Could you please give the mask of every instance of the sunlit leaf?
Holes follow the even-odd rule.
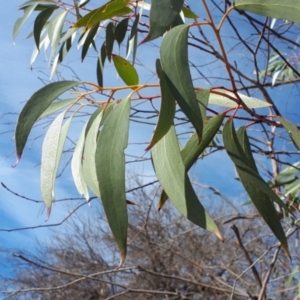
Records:
[[[129,14],[131,10],[127,5],[129,2],[129,0],[111,0],[102,6],[92,11],[77,21],[72,27],[83,27],[90,28],[100,21],[103,21],[117,16]]]
[[[98,22],[90,29],[85,38],[82,50],[81,59],[83,61],[87,53],[90,46],[94,41],[94,39],[98,31],[99,27],[99,22]]]
[[[242,138],[241,134],[237,135],[235,131],[232,117],[225,124],[223,130],[223,135],[224,145],[228,154],[234,163],[242,183],[245,189],[249,195],[253,203],[274,234],[278,239],[288,254],[289,254],[288,246],[286,237],[279,220],[274,206],[273,201],[283,206],[280,199],[253,168],[252,163],[249,159],[250,153],[246,154],[249,150],[246,144],[242,144],[240,143],[248,139],[247,137]],[[240,132],[246,135],[246,130]]]
[[[235,94],[226,90],[222,89],[212,89],[209,98],[209,104],[217,105],[227,107],[237,107],[238,104],[234,100],[238,101],[238,100]],[[260,108],[272,106],[268,102],[264,101],[238,93],[239,96],[246,105],[250,108]]]
[[[222,239],[221,235],[216,224],[204,208],[198,199],[187,175],[180,151],[174,127],[173,125],[168,132],[152,149],[152,157],[156,174],[163,188],[166,192],[172,202],[179,212],[193,223],[201,227],[214,233],[218,238]]]
[[[104,123],[103,128],[99,136],[96,153],[96,164],[97,176],[101,193],[101,198],[108,222],[115,238],[121,254],[120,265],[121,266],[125,260],[127,249],[127,232],[128,222],[126,198],[125,185],[125,155],[124,151],[127,146],[128,142],[130,107],[130,97],[127,97],[111,112]]]
[[[168,82],[163,70],[162,70],[159,59],[156,62],[156,68],[157,74],[160,80],[161,96],[161,104],[158,121],[153,136],[149,145],[146,149],[147,150],[151,149],[169,130],[173,124],[173,120],[175,115],[175,100],[172,91],[170,90]]]
[[[34,124],[55,99],[68,90],[80,84],[80,81],[61,81],[57,82],[51,83],[39,90],[32,95],[23,108],[19,116],[16,129],[15,135],[16,149],[18,160],[21,158],[22,153],[30,132]]]
[[[79,194],[84,195],[85,198],[88,202],[89,198],[89,194],[87,185],[84,178],[83,171],[82,163],[83,157],[83,153],[85,142],[85,135],[86,125],[85,125],[82,130],[76,145],[73,155],[71,165],[72,174],[74,181],[76,187],[79,193]]]
[[[163,35],[165,32],[171,28],[171,26],[179,15],[182,9],[184,1],[182,0],[151,0],[150,18],[150,22],[149,20],[150,26],[149,33],[146,38],[142,42],[142,43],[153,40],[158,37]]]
[[[120,46],[124,39],[126,35],[128,26],[129,18],[124,18],[124,19],[120,21],[116,27],[115,32],[115,39],[117,42],[119,46]]]
[[[196,97],[199,102],[199,105],[203,121],[204,120],[206,120],[206,112],[207,106],[209,101],[210,91],[209,89],[202,89],[196,92]]]
[[[126,59],[128,59],[131,52],[132,52],[132,63],[134,66],[136,54],[137,49],[138,33],[138,26],[141,15],[139,14],[138,14],[135,19],[132,26],[130,35],[128,39],[127,47],[126,51],[127,55],[126,54]]]
[[[45,117],[54,113],[65,107],[70,105],[76,101],[78,99],[74,98],[70,98],[72,99],[66,99],[53,102],[50,105],[40,116],[39,119]]]
[[[295,146],[299,151],[300,149],[300,132],[298,128],[293,124],[286,119],[282,117],[278,116],[277,117],[277,118],[286,130],[291,138]]]
[[[245,10],[254,13],[278,19],[288,20],[293,22],[300,23],[300,7],[298,1],[292,0],[287,0],[283,1],[279,0],[234,0],[234,7],[241,10]]]
[[[106,51],[105,42],[104,42],[101,48],[100,52],[98,56],[96,72],[98,85],[101,87],[103,87],[103,73],[104,65],[106,57]]]
[[[211,142],[217,133],[224,119],[225,115],[220,113],[219,115],[215,116],[209,120],[205,125],[204,123],[203,134],[200,144],[197,134],[195,133],[191,136],[181,151],[182,160],[187,173],[195,162],[196,162],[198,158],[203,152]],[[168,196],[164,190],[163,190],[160,197],[158,205],[159,209],[161,209],[165,202],[168,198]]]
[[[138,85],[139,81],[138,74],[135,68],[125,59],[120,56],[116,55],[112,55],[113,61],[116,69],[118,73],[121,78],[128,86],[137,85]]]
[[[185,18],[188,18],[193,19],[198,18],[198,15],[197,15],[189,9],[185,7],[182,7],[182,11],[184,15]]]
[[[111,56],[112,54],[115,37],[114,35],[115,29],[114,23],[112,22],[111,22],[107,25],[106,30],[106,39],[105,43],[106,51],[107,58],[110,63],[111,60]]]
[[[40,39],[41,33],[48,19],[49,19],[53,12],[57,7],[55,6],[50,6],[50,7],[40,12],[38,16],[36,18],[34,24],[34,28],[33,33],[34,31],[34,37],[37,49],[39,50],[40,44]]]
[[[202,134],[203,123],[200,109],[197,102],[195,93],[189,68],[188,51],[187,42],[189,27],[186,25],[179,25],[169,31],[163,39],[160,50],[161,64],[164,71],[169,80],[170,87],[180,107],[195,128],[200,138]]]

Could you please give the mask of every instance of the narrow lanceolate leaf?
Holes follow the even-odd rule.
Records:
[[[77,21],[72,27],[83,27],[90,28],[100,21],[103,21],[117,16],[129,14],[131,10],[127,5],[129,2],[129,0],[111,0],[102,6],[92,11]]]
[[[115,36],[114,37],[115,27],[113,22],[111,22],[107,25],[106,30],[106,40],[105,44],[106,48],[106,54],[109,62],[111,61],[111,57],[113,49],[114,42]]]
[[[173,120],[175,115],[175,100],[172,92],[169,87],[166,77],[162,69],[160,64],[160,60],[156,60],[156,68],[157,74],[160,80],[161,96],[161,106],[158,121],[153,136],[149,145],[146,149],[147,150],[151,149],[169,130],[173,124]]]
[[[83,156],[83,152],[85,141],[85,136],[86,124],[83,128],[76,145],[73,155],[71,165],[72,174],[74,181],[76,187],[79,193],[79,194],[84,195],[85,198],[88,202],[89,198],[89,194],[87,185],[84,179],[83,172],[82,164]]]
[[[56,117],[50,126],[48,130],[44,140],[42,149],[41,170],[41,186],[42,196],[47,207],[50,208],[55,198],[54,192],[54,188],[55,182],[58,166],[67,132],[69,127],[68,121],[67,126],[65,126],[65,130],[62,130],[62,124],[65,116],[66,110]]]
[[[72,98],[70,99],[66,99],[53,102],[50,105],[40,116],[39,119],[45,117],[54,113],[67,106],[69,106],[74,103],[77,99],[78,98]]]
[[[160,50],[161,64],[165,73],[168,78],[171,89],[180,107],[193,125],[198,133],[199,137],[202,135],[203,123],[200,109],[196,100],[196,97],[189,68],[188,53],[187,40],[189,27],[185,25],[179,25],[169,31],[163,39]]]
[[[106,51],[105,42],[104,42],[101,48],[100,52],[98,56],[96,72],[98,85],[101,87],[103,87],[103,75],[104,65],[106,57]]]
[[[130,98],[127,97],[111,112],[104,123],[97,145],[96,156],[96,166],[97,176],[101,193],[101,198],[109,225],[115,238],[121,254],[120,266],[122,265],[125,259],[127,250],[127,232],[128,222],[126,198],[125,185],[125,155],[124,151],[127,146],[128,142],[130,107]]]
[[[163,188],[166,192],[172,202],[180,213],[192,222],[200,227],[213,232],[216,236],[222,240],[222,238],[217,226],[213,220],[204,208],[198,199],[188,177],[181,155],[174,127],[173,125],[169,131],[152,149],[152,157],[156,174]]]
[[[84,42],[82,51],[81,60],[83,61],[87,53],[90,46],[94,41],[94,39],[98,31],[99,27],[99,22],[98,22],[90,29],[86,37]]]
[[[198,15],[197,15],[189,9],[185,7],[182,7],[182,11],[184,15],[185,18],[189,18],[193,19],[198,18]]]
[[[264,181],[257,172],[253,169],[252,162],[249,158],[250,153],[244,153],[249,151],[247,144],[241,145],[241,142],[246,141],[247,137],[242,138],[242,134],[246,134],[246,131],[241,131],[238,137],[234,128],[233,120],[229,119],[224,126],[223,131],[223,135],[224,145],[228,154],[234,163],[242,183],[245,189],[249,195],[253,203],[262,217],[266,222],[283,247],[289,255],[287,240],[284,232],[276,212],[273,202],[282,203],[278,196],[274,192]]]
[[[234,93],[223,89],[214,89],[213,91],[212,89],[209,98],[209,104],[217,105],[227,107],[237,107],[238,105],[237,101],[239,100]],[[245,104],[250,108],[258,108],[269,107],[272,105],[265,101],[264,101],[238,93],[239,96],[243,102]]]
[[[139,81],[138,74],[135,68],[125,59],[120,56],[116,55],[112,55],[113,61],[116,69],[119,75],[124,82],[129,86],[133,86],[138,85]]]
[[[222,113],[212,118],[204,125],[203,132],[203,136],[201,141],[199,144],[199,140],[197,134],[195,133],[191,136],[181,151],[181,155],[182,159],[186,172],[188,172],[192,166],[197,160],[198,158],[208,146],[211,142],[217,133],[224,119],[225,115]],[[164,190],[163,190],[161,194],[160,199],[158,205],[158,207],[160,210],[168,198],[168,196]]]
[[[284,118],[277,116],[278,119],[286,130],[290,136],[294,144],[299,151],[300,149],[300,132],[296,126]]]
[[[298,1],[292,0],[287,0],[283,1],[277,0],[236,0],[234,3],[234,7],[241,10],[245,10],[254,13],[278,19],[288,20],[293,22],[300,23],[300,7]]]
[[[25,8],[24,11],[23,16],[17,19],[15,23],[13,28],[13,32],[12,36],[13,40],[13,42],[19,33],[21,28],[29,17],[34,10],[38,4],[37,2]]]
[[[40,39],[41,33],[47,21],[50,17],[53,12],[57,7],[55,5],[54,7],[50,6],[50,7],[40,12],[38,16],[36,18],[34,24],[34,37],[37,49],[39,50],[40,44]]]
[[[146,38],[142,42],[142,43],[153,40],[158,37],[163,35],[166,31],[170,29],[171,26],[179,15],[182,9],[185,0],[151,0],[150,19],[150,26],[149,33]]]
[[[124,39],[126,35],[128,26],[129,18],[124,18],[124,19],[120,21],[116,27],[115,32],[115,38],[120,48],[120,46]]]
[[[83,174],[84,180],[89,188],[94,194],[96,196],[100,199],[100,194],[99,185],[97,177],[95,161],[95,156],[97,144],[97,141],[99,133],[100,124],[102,117],[102,110],[99,109],[92,115],[93,119],[92,123],[88,122],[85,131],[86,136],[84,148],[84,152],[82,160],[83,168]],[[87,128],[90,127],[87,132]]]
[[[60,81],[58,82],[50,83],[50,84],[42,88],[32,95],[23,108],[19,116],[16,129],[15,135],[15,139],[17,156],[18,160],[21,158],[22,153],[30,132],[34,124],[55,99],[68,90],[82,83],[78,81]]]
[[[141,17],[140,12],[136,17],[132,25],[131,32],[128,40],[126,52],[127,53],[126,58],[127,60],[132,50],[132,63],[134,66],[136,54],[137,49],[138,33],[138,25]]]
[[[206,115],[206,111],[209,100],[210,92],[211,91],[207,89],[203,89],[196,92],[196,97],[199,102],[200,112],[201,110],[202,119],[205,120],[207,119]]]

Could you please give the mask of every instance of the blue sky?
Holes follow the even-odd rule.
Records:
[[[46,79],[50,72],[45,61],[45,54],[41,53],[31,69],[30,64],[30,59],[33,48],[33,39],[26,39],[27,34],[32,30],[32,19],[28,21],[17,38],[14,46],[11,35],[14,21],[23,14],[16,8],[25,1],[14,0],[16,1],[5,1],[0,12],[1,43],[0,52],[1,67],[0,74],[0,111],[1,137],[0,160],[1,158],[0,181],[16,193],[41,201],[39,170],[41,154],[42,137],[37,138],[45,132],[45,126],[40,126],[35,129],[32,134],[21,161],[15,169],[11,167],[15,162],[16,158],[14,150],[13,132],[17,116],[25,102],[34,92],[44,85],[37,77]],[[191,177],[196,179],[205,184],[212,185],[221,190],[229,197],[234,200],[239,199],[243,201],[247,198],[241,186],[235,179],[235,174],[233,166],[224,152],[219,152],[198,162],[191,172]],[[0,229],[9,229],[45,225],[46,214],[43,210],[43,203],[33,203],[20,198],[0,186]],[[9,232],[0,231],[0,243],[2,247],[33,250],[37,239],[42,241],[47,239],[48,229],[40,229]],[[80,64],[80,51],[73,50],[66,62],[70,65],[75,64],[80,67],[76,70],[83,79],[95,81],[95,73],[96,53],[92,51],[83,64]],[[56,194],[58,199],[78,197],[71,176],[70,170],[68,167],[62,177],[57,181]],[[78,203],[78,199],[64,204],[56,203],[53,207],[49,224],[56,223],[62,220]],[[130,143],[148,142],[154,129],[141,125],[135,126],[134,122],[131,126]],[[288,87],[284,87],[276,91],[270,90],[279,105],[285,107],[284,97],[289,93],[288,100],[290,104],[298,90],[292,90]],[[139,50],[146,59],[147,66],[154,71],[154,62],[159,53],[146,45],[142,45]],[[105,82],[111,86],[118,80],[116,84],[121,84],[111,64],[106,74]],[[130,170],[152,176],[153,172],[149,163],[142,165],[132,165]],[[130,145],[126,153],[143,154],[145,146]],[[78,135],[79,129],[84,124],[79,122],[72,128],[71,135],[75,140]],[[142,72],[141,82],[146,82],[154,80],[153,76]],[[295,112],[286,106],[286,112],[293,118],[299,118],[299,111]],[[245,58],[242,53],[233,52],[229,54],[242,62]],[[208,65],[205,70],[209,74],[216,75],[219,69],[210,70]],[[87,208],[81,209],[82,213],[91,213],[91,209]],[[199,80],[198,84],[207,87],[207,82]],[[203,63],[208,59],[203,54],[200,58]],[[70,74],[67,69],[63,68],[64,74]],[[221,202],[214,197],[214,201]],[[249,29],[245,28],[245,34]]]

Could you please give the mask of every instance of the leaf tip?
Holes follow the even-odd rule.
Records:
[[[20,160],[21,156],[21,154],[17,154],[17,159],[15,163],[15,164],[12,165],[13,168],[15,168],[18,164]]]
[[[45,221],[46,222],[49,220],[51,212],[52,206],[48,206],[50,207],[47,207],[47,217]]]
[[[120,260],[120,262],[117,268],[118,271],[122,266],[125,261],[126,255],[126,251],[123,251],[119,254],[121,255]]]

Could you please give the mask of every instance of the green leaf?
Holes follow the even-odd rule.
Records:
[[[78,99],[76,98],[72,98],[70,99],[66,99],[53,102],[50,105],[39,117],[39,119],[40,119],[47,116],[52,114],[58,111],[63,108],[72,104]]]
[[[81,56],[81,60],[83,61],[87,53],[90,46],[94,41],[94,39],[98,31],[100,22],[98,22],[90,29],[86,37],[84,42]]]
[[[183,7],[184,1],[182,0],[151,0],[150,18],[150,22],[149,20],[150,26],[149,33],[145,39],[140,43],[145,43],[145,42],[153,40],[158,37],[162,36],[166,31],[170,29],[175,20],[179,15]]]
[[[124,39],[126,35],[128,26],[129,18],[124,18],[124,19],[120,21],[116,27],[115,32],[115,38],[120,48],[120,46]]]
[[[104,42],[101,48],[99,55],[98,54],[97,67],[96,72],[98,85],[101,87],[103,87],[103,73],[104,65],[106,57],[106,51],[105,42]]]
[[[137,48],[138,34],[138,26],[140,18],[140,12],[136,17],[133,23],[130,35],[128,40],[126,52],[127,54],[126,58],[127,60],[132,50],[132,62],[133,66],[135,62]]]
[[[199,140],[197,134],[195,133],[191,136],[181,151],[182,160],[185,168],[186,172],[188,172],[192,166],[197,160],[198,158],[203,152],[211,142],[217,133],[224,119],[225,114],[220,114],[215,116],[208,121],[204,126],[203,131],[203,136],[201,141],[199,144]],[[164,190],[163,190],[161,194],[158,206],[160,210],[168,198],[168,196]]]
[[[219,238],[223,240],[217,226],[210,216],[199,201],[188,177],[181,155],[174,127],[173,125],[168,132],[152,149],[152,157],[156,174],[163,188],[170,198],[170,199],[180,213],[192,222],[200,227],[212,232]]]
[[[109,62],[111,62],[111,57],[113,49],[114,40],[115,38],[114,34],[115,30],[115,27],[113,22],[111,22],[107,25],[106,30],[106,40],[105,44],[106,48],[106,54]]]
[[[50,126],[47,132],[44,140],[42,149],[41,168],[41,186],[42,196],[47,207],[47,208],[51,208],[52,203],[55,199],[55,195],[54,191],[55,181],[59,164],[67,134],[72,118],[72,116],[67,120],[63,126],[62,126],[66,111],[64,111],[56,117]]]
[[[31,98],[27,102],[23,108],[19,116],[16,129],[15,136],[16,149],[18,160],[21,158],[22,153],[30,132],[34,124],[38,119],[45,111],[55,99],[68,90],[80,84],[80,81],[60,81],[58,82],[50,83],[50,84],[42,88],[33,94]]]
[[[238,100],[235,94],[226,90],[222,89],[212,89],[209,98],[209,104],[217,105],[227,107],[234,108],[232,107],[237,107],[238,105],[235,101],[230,99],[230,98],[235,99],[237,102]],[[269,107],[272,105],[267,102],[251,97],[238,93],[238,94],[244,103],[250,108],[258,108]],[[217,94],[214,92],[221,93],[222,95]]]
[[[245,10],[250,12],[278,19],[288,20],[293,22],[300,23],[300,6],[298,1],[292,0],[284,0],[286,1],[278,0],[235,0],[234,7],[241,10]]]
[[[225,124],[223,130],[223,135],[224,145],[228,154],[234,163],[242,183],[244,187],[258,211],[282,245],[286,252],[289,254],[288,246],[286,237],[279,220],[274,206],[273,201],[283,206],[282,202],[274,192],[253,168],[252,162],[249,158],[250,153],[248,153],[249,149],[246,143],[242,144],[240,143],[248,139],[248,137],[242,138],[242,134],[246,135],[246,131],[242,129],[238,137],[235,131],[232,117]]]
[[[50,17],[54,10],[58,8],[55,5],[54,7],[50,6],[50,7],[40,12],[39,14],[36,18],[34,24],[34,28],[33,33],[34,31],[34,37],[37,49],[39,50],[40,44],[40,39],[41,33],[47,21]]]
[[[85,198],[88,202],[89,198],[89,194],[87,185],[84,178],[83,171],[82,160],[84,159],[83,157],[83,153],[85,142],[85,132],[87,124],[88,123],[86,123],[82,130],[82,131],[77,142],[73,155],[71,165],[72,174],[74,181],[76,187],[79,193],[79,194],[84,195]]]
[[[99,136],[96,153],[96,164],[97,176],[101,193],[101,198],[109,225],[115,238],[121,254],[120,265],[121,267],[125,259],[127,251],[127,232],[128,222],[126,198],[125,185],[125,155],[124,151],[127,146],[128,142],[130,107],[130,97],[127,97],[111,112],[104,123],[103,128]]]
[[[182,11],[183,13],[185,18],[187,18],[194,19],[200,17],[197,15],[189,9],[185,7],[182,7]]]
[[[102,6],[92,11],[77,21],[72,27],[83,27],[90,28],[100,21],[103,21],[117,16],[129,14],[131,11],[131,9],[127,7],[129,0],[111,0]]]
[[[31,14],[35,9],[38,4],[38,2],[34,4],[29,6],[24,9],[24,12],[22,17],[18,18],[14,24],[12,36],[13,40],[13,42],[19,33],[21,28],[24,24]]]
[[[187,45],[187,40],[189,27],[185,25],[179,25],[169,31],[163,39],[160,50],[161,62],[162,67],[165,73],[168,78],[171,89],[178,103],[178,104],[195,128],[200,138],[202,134],[203,124],[200,109],[196,100],[196,97],[189,68],[188,52]]]
[[[202,119],[205,120],[207,119],[206,114],[206,110],[208,105],[210,93],[210,90],[208,89],[202,89],[196,92],[196,97],[199,102],[200,112],[201,110]]]
[[[135,68],[125,59],[120,56],[116,55],[112,55],[113,61],[116,69],[119,75],[124,82],[129,86],[133,86],[138,85],[139,81],[138,74]]]
[[[286,130],[290,136],[295,146],[299,151],[300,149],[300,132],[297,127],[286,119],[282,117],[278,116],[277,117],[277,118],[281,123]]]
[[[173,120],[175,115],[175,110],[176,106],[174,97],[169,87],[165,74],[160,65],[160,60],[156,60],[156,68],[157,74],[160,80],[161,96],[161,106],[158,121],[153,136],[149,145],[146,149],[147,150],[151,149],[169,130],[173,124]]]

